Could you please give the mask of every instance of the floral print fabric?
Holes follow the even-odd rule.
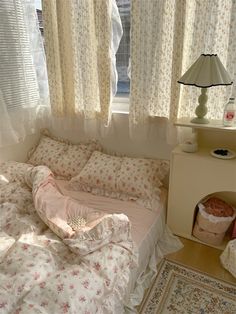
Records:
[[[71,179],[68,187],[75,190],[81,190],[90,192],[94,194],[103,195],[124,200],[136,200],[148,208],[152,208],[152,201],[159,198],[160,189],[158,188],[162,185],[162,181],[167,174],[169,169],[169,162],[165,160],[157,160],[122,157],[118,157],[104,154],[100,152],[94,152],[92,156],[79,175]]]
[[[62,155],[67,151],[68,145],[65,143],[60,142],[46,136],[42,136],[38,145],[33,153],[27,162],[35,166],[40,165],[44,165],[48,167],[54,172],[57,170],[57,164]]]
[[[121,167],[122,158],[109,155],[99,152],[95,151],[84,168],[79,175],[73,178],[70,182],[69,186],[74,189],[77,189],[101,195],[109,195],[117,192],[117,176]]]
[[[70,178],[80,173],[80,172],[83,168],[91,156],[94,150],[101,150],[101,146],[96,142],[92,142],[92,141],[86,145],[84,144],[76,144],[78,145],[69,144],[67,149],[65,153],[61,156],[57,163],[55,167],[55,170],[56,174],[61,175],[59,176]]]
[[[188,1],[159,0],[154,1],[133,0],[131,8],[131,39],[130,43],[131,55],[131,72],[132,82],[131,86],[130,123],[133,128],[138,124],[149,123],[148,116],[168,117],[173,123],[179,117],[192,117],[200,94],[200,89],[189,86],[182,86],[176,82],[202,53],[217,54],[235,83],[236,76],[236,0],[213,1],[209,0],[199,1],[194,0]],[[231,92],[231,87],[209,87],[208,104],[208,116],[212,119],[222,119],[223,108]],[[235,85],[233,93],[235,95]]]
[[[80,236],[80,241],[73,238],[62,241],[39,217],[33,204],[33,199],[45,182],[48,177],[52,177],[52,173],[46,166],[30,167],[23,176],[19,175],[18,180],[5,182],[0,185],[0,194],[2,187],[8,186],[9,194],[4,196],[5,198],[0,200],[0,257],[1,261],[0,268],[1,283],[0,288],[0,313],[34,314],[42,313],[46,314],[57,313],[115,313],[116,309],[120,307],[129,281],[130,271],[135,265],[136,258],[132,240],[129,233],[130,227],[127,218],[122,221],[116,214],[113,227],[108,223],[104,223],[103,227],[93,234],[94,238],[91,242],[91,234],[84,233],[84,237]],[[110,240],[100,245],[99,249],[91,248],[100,230],[104,237],[110,234]],[[22,189],[18,197],[22,199],[18,204],[11,194],[12,184],[20,184]],[[31,204],[26,210],[22,208],[29,197],[30,186],[32,187]],[[90,252],[81,255],[80,251],[84,247]],[[23,184],[24,176],[28,185]]]
[[[83,113],[84,119],[93,119],[98,117],[104,124],[108,124],[111,118],[110,109],[112,98],[112,85],[116,85],[117,78],[115,66],[115,54],[119,44],[115,45],[111,42],[117,40],[119,43],[121,36],[121,20],[116,18],[117,7],[115,1],[108,0],[54,1],[43,1],[44,21],[44,29],[45,47],[47,59],[47,66],[49,82],[51,107],[53,115],[58,117],[69,116],[73,116]],[[114,31],[114,23],[119,30]]]
[[[168,169],[168,161],[159,161],[144,159],[123,157],[122,161],[122,165],[117,179],[117,188],[120,193],[129,195],[131,199],[132,197],[137,200],[137,198],[144,199],[151,199],[159,194],[160,190],[158,188],[162,185],[161,181],[167,173]]]
[[[95,141],[91,141],[86,144],[72,144],[60,141],[44,135],[40,140],[39,144],[27,162],[35,166],[42,165],[49,167],[52,172],[56,175],[60,177],[70,178],[78,174],[82,169],[92,154],[96,150],[101,150],[101,146]]]

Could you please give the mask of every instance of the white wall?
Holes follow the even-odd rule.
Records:
[[[120,113],[113,113],[111,127],[103,137],[97,133],[92,137],[98,138],[101,143],[108,152],[113,152],[122,153],[130,156],[134,156],[154,158],[169,159],[173,146],[167,144],[166,137],[166,119],[156,118],[150,119],[147,136],[142,140],[131,140],[129,136],[129,126],[128,121],[129,117],[128,114]],[[88,133],[84,132],[84,128],[82,124],[79,123],[79,119],[77,122],[66,121],[64,118],[64,121],[56,122],[50,130],[55,135],[67,139],[75,143],[81,141],[85,140],[91,137]]]
[[[101,143],[107,152],[125,154],[129,156],[134,156],[154,158],[169,159],[173,146],[167,144],[166,137],[166,119],[155,118],[151,119],[148,129],[148,133],[143,140],[130,140],[129,133],[128,114],[120,113],[114,113],[112,119],[112,127],[102,136],[97,133],[92,135],[84,131],[83,123],[78,119],[72,122],[65,119],[58,121],[49,128],[53,135],[69,140],[75,143],[88,140],[90,138],[97,138]],[[38,142],[39,134],[36,135],[28,136],[23,143],[5,147],[0,149],[0,162],[8,160],[14,160],[23,162],[27,160],[27,152]]]

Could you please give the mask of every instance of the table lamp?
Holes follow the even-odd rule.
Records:
[[[178,81],[180,84],[196,86],[201,88],[201,94],[198,99],[198,105],[195,110],[195,113],[197,117],[191,120],[192,123],[203,124],[209,123],[209,120],[205,116],[207,113],[207,107],[206,105],[208,97],[207,94],[207,88],[214,86],[227,85],[231,85],[233,82],[225,68],[216,54],[201,54],[200,56]]]

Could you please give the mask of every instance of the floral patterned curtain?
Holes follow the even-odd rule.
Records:
[[[198,58],[201,53],[216,53],[228,70],[234,81],[236,80],[236,0],[193,0],[189,1],[181,0],[133,0],[131,11],[131,75],[130,120],[131,128],[141,124],[146,124],[149,116],[157,116],[169,118],[171,122],[181,116],[193,116],[200,90],[195,87],[181,86],[176,82],[192,63]],[[231,87],[213,87],[209,89],[208,106],[208,116],[213,119],[221,119],[224,105],[231,92]]]
[[[111,0],[93,0],[89,1],[85,0],[76,1],[72,0],[43,0],[43,13],[45,36],[45,44],[47,60],[51,106],[53,115],[57,117],[71,117],[82,114],[87,119],[93,119],[98,117],[104,124],[108,124],[110,117],[110,106],[112,99],[113,81],[117,79],[114,69],[115,55],[114,46],[112,42],[115,23],[116,27],[116,31],[121,37],[122,31],[121,25],[115,1]]]

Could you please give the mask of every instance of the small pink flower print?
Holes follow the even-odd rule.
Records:
[[[61,277],[60,276],[62,275],[58,274],[54,277],[57,279]]]
[[[11,265],[12,263],[12,259],[8,259],[6,263],[8,264],[6,265]]]
[[[71,290],[74,289],[74,285],[72,284],[70,284],[69,287]]]
[[[22,308],[20,307],[16,309],[15,314],[20,314],[20,313],[22,310]]]
[[[23,244],[22,247],[23,252],[24,251],[28,250],[29,246],[29,244]]]
[[[25,285],[23,284],[19,286],[18,285],[17,291],[19,295],[23,290]]]
[[[111,255],[109,255],[108,258],[108,260],[113,260],[113,256]]]
[[[40,278],[40,274],[36,272],[34,274],[34,280],[36,280]]]
[[[81,296],[79,299],[80,302],[86,302],[86,300],[85,296]]]
[[[41,307],[45,307],[48,306],[48,301],[43,301],[40,305]]]
[[[44,241],[45,245],[47,245],[47,246],[52,242],[50,241],[52,240],[48,239]]]
[[[32,308],[34,307],[34,304],[29,304],[29,307]]]
[[[73,270],[71,274],[73,275],[71,276],[78,276],[79,274],[79,270]]]
[[[87,280],[86,280],[83,282],[82,283],[85,289],[88,289],[89,285],[89,281]]]
[[[68,313],[70,308],[70,306],[68,302],[63,303],[61,306],[62,311],[63,309],[63,313]]]
[[[96,293],[97,296],[101,295],[102,292],[101,289],[98,289]]]
[[[64,289],[64,284],[58,284],[57,286],[57,290],[58,292],[62,292]]]
[[[16,273],[16,271],[12,273],[11,276],[12,277],[16,276],[17,271]]]
[[[41,289],[44,289],[46,285],[46,282],[41,282],[39,285]]]
[[[31,268],[35,266],[35,264],[31,263],[26,266],[30,268]]]
[[[106,286],[109,287],[110,286],[111,280],[110,279],[106,279],[105,282]]]
[[[116,273],[118,272],[118,267],[116,265],[113,269],[113,272]]]
[[[5,308],[7,304],[7,303],[8,302],[4,301],[0,303],[0,309],[3,308]]]
[[[94,268],[98,271],[100,271],[101,267],[100,263],[99,262],[95,262],[94,264]]]

